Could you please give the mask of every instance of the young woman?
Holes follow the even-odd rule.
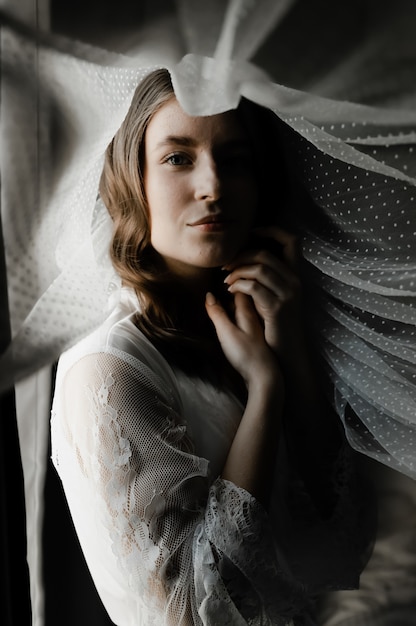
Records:
[[[270,216],[288,199],[285,176],[270,174],[282,166],[266,137],[261,135],[264,112],[245,101],[237,110],[210,117],[191,118],[181,108],[174,95],[168,72],[162,69],[149,75],[139,86],[127,117],[108,149],[99,192],[115,223],[111,254],[124,285],[122,305],[103,326],[60,358],[52,420],[53,458],[63,483],[73,518],[94,581],[112,620],[120,626],[160,624],[314,624],[312,599],[324,589],[357,586],[364,542],[353,470],[336,423],[318,390],[304,336],[295,238],[272,224]]]

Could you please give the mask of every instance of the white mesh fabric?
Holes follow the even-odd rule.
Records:
[[[108,254],[111,220],[102,206],[95,207],[104,150],[125,115],[138,80],[145,75],[146,70],[102,68],[97,64],[46,48],[34,48],[33,44],[4,30],[1,37],[4,50],[4,81],[9,87],[6,93],[11,101],[6,100],[7,124],[3,129],[1,168],[6,183],[2,188],[2,216],[8,277],[10,309],[13,326],[14,345],[5,358],[8,366],[2,373],[2,386],[9,385],[15,370],[20,378],[43,362],[48,362],[54,351],[60,352],[72,342],[93,328],[109,314],[109,298],[119,288],[119,280],[111,265]],[[26,116],[28,106],[34,102],[25,97],[25,90],[32,94],[35,88],[41,117],[37,128],[33,114]],[[33,150],[27,154],[17,138],[25,138],[24,129],[31,140],[36,135]],[[36,69],[36,86],[29,72]],[[27,186],[20,183],[27,179]]]
[[[182,417],[177,414],[177,403],[168,386],[143,363],[107,345],[106,352],[83,356],[78,349],[65,359],[58,376],[53,412],[53,459],[62,479],[79,537],[98,589],[109,613],[116,624],[271,624],[288,624],[292,616],[300,613],[306,601],[299,585],[294,582],[276,548],[269,521],[261,506],[244,490],[210,476],[208,461],[193,454]],[[245,576],[247,598],[254,608],[253,621],[243,619],[221,577],[226,568],[229,585],[237,575],[237,583]]]

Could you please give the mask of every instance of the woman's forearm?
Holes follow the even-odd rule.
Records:
[[[221,476],[249,492],[265,506],[267,506],[272,482],[273,472],[276,460],[284,397],[284,393],[280,375],[274,378],[270,373],[266,378],[260,376],[249,385],[247,405],[232,444]]]

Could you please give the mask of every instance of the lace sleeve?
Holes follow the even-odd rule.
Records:
[[[185,427],[169,391],[161,386],[146,366],[140,367],[113,354],[102,353],[84,357],[69,370],[61,383],[54,419],[59,425],[76,470],[64,476],[58,443],[54,459],[68,495],[72,486],[79,498],[79,490],[87,484],[94,501],[83,515],[98,517],[100,530],[111,544],[112,553],[129,593],[140,598],[141,608],[149,616],[146,622],[137,621],[133,623],[181,625],[202,624],[270,624],[274,625],[292,623],[292,618],[305,610],[305,595],[286,570],[276,548],[266,513],[249,493],[222,479],[210,480],[208,461],[194,455]]]

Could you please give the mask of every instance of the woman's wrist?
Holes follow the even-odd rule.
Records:
[[[284,394],[284,387],[282,371],[275,357],[271,354],[271,358],[263,360],[261,364],[253,363],[252,367],[249,368],[249,373],[246,380],[247,389],[249,393],[257,393],[263,395],[279,396]]]
[[[272,363],[263,362],[262,367],[253,368],[254,372],[247,386],[248,394],[246,408],[247,413],[252,416],[253,424],[258,431],[264,433],[265,439],[264,445],[266,450],[271,444],[273,440],[277,441],[281,427],[283,412],[285,401],[285,388],[282,374],[276,360],[274,358]]]

